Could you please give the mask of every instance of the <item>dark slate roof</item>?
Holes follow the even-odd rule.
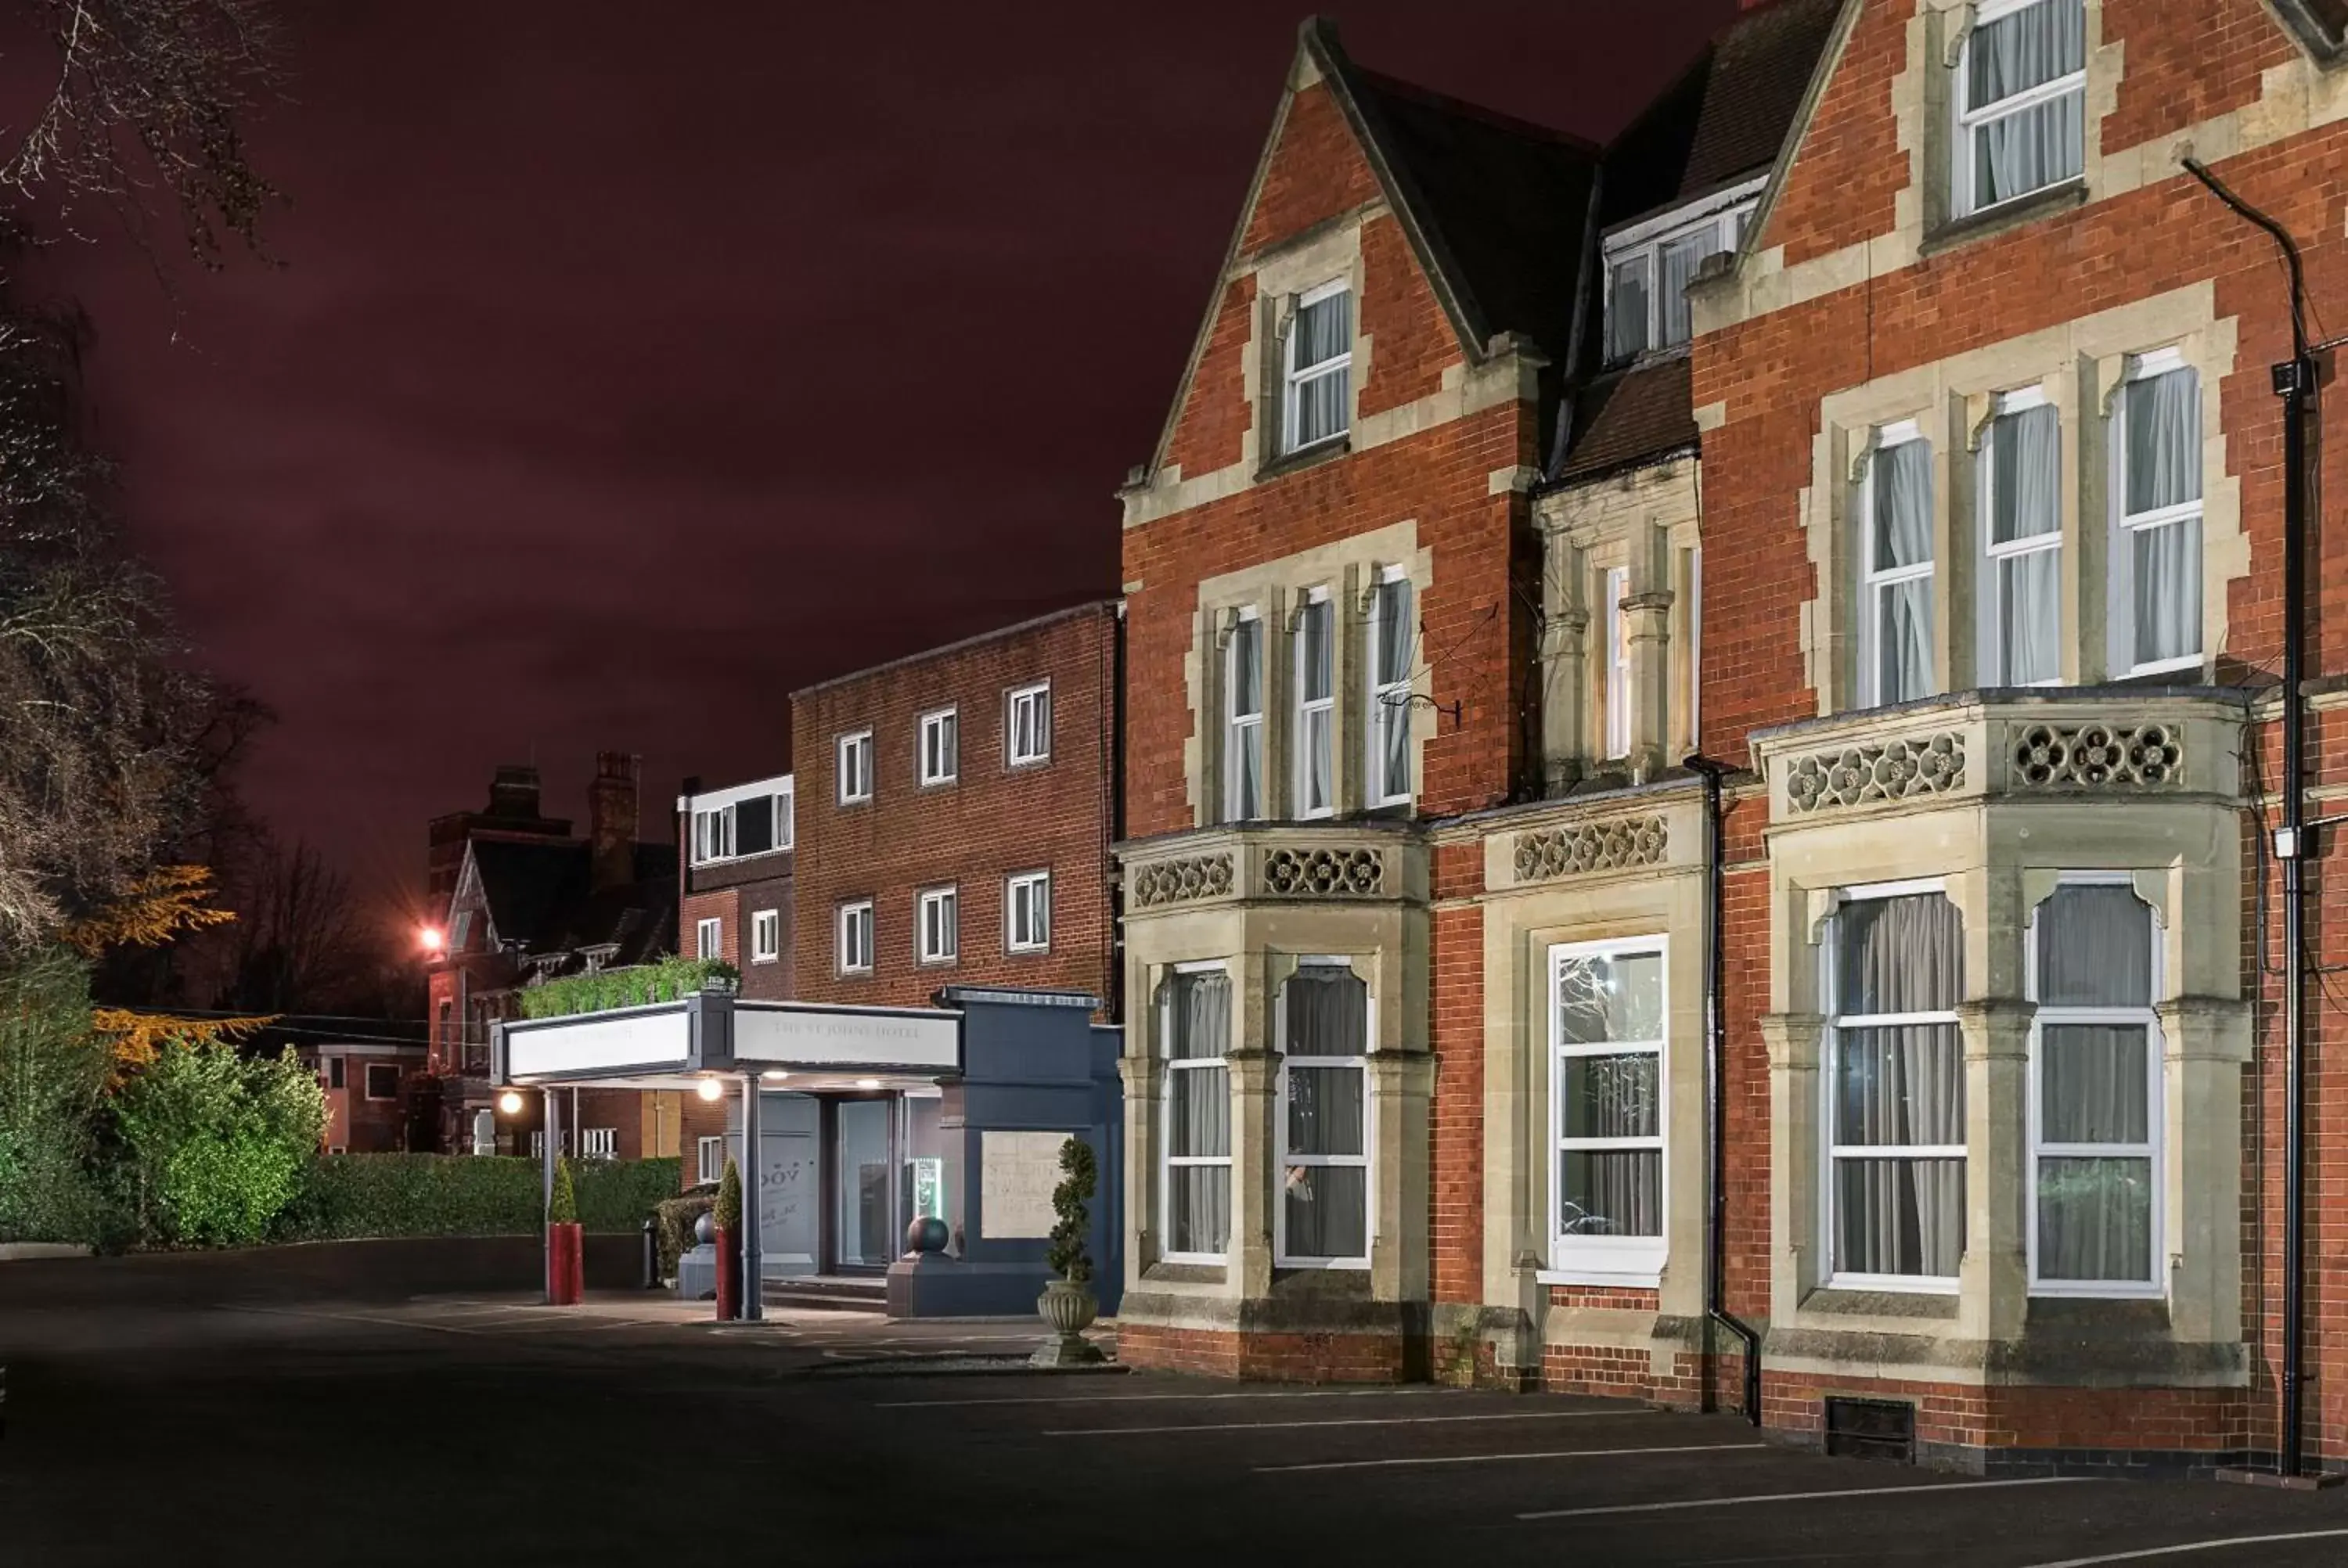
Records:
[[[1387,165],[1398,199],[1422,231],[1437,272],[1449,284],[1478,353],[1497,333],[1521,332],[1560,362],[1568,352],[1582,245],[1600,151],[1578,138],[1500,115],[1349,65],[1331,37],[1325,46],[1360,109],[1364,129]]]
[[[530,843],[476,838],[470,846],[497,935],[504,942],[528,945],[537,940],[557,911],[585,894],[590,880],[587,845],[580,841]]]
[[[585,948],[615,946],[621,950],[607,961],[613,966],[644,961],[675,949],[677,858],[674,845],[641,843],[634,845],[632,882],[597,890],[592,885],[590,845],[586,842],[528,843],[475,840],[472,849],[499,939],[538,956],[566,955]]]
[[[670,874],[594,891],[567,906],[528,948],[534,957],[571,956],[589,948],[616,948],[602,963],[609,968],[643,963],[675,950],[677,891],[673,866]]]
[[[1692,415],[1690,361],[1684,353],[1597,376],[1574,391],[1570,444],[1556,477],[1562,482],[1586,478],[1696,446],[1698,432]]]
[[[1784,146],[1845,0],[1780,0],[1743,14],[1713,40],[1694,64],[1609,145],[1601,224],[1609,228],[1707,194],[1768,169]]]

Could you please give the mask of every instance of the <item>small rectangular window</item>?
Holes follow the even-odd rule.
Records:
[[[766,854],[777,847],[777,815],[778,797],[771,795],[757,795],[736,803],[732,808],[735,829],[735,854],[745,856]]]
[[[948,708],[922,715],[919,721],[918,760],[920,784],[926,787],[953,783],[958,774],[958,720],[956,709]]]
[[[341,1090],[346,1086],[346,1060],[340,1056],[327,1058],[328,1072],[328,1085],[331,1089]]]
[[[1408,804],[1413,798],[1410,739],[1413,667],[1416,651],[1412,585],[1398,569],[1387,569],[1375,588],[1369,632],[1368,753],[1365,774],[1372,805]]]
[[[1334,810],[1334,607],[1326,589],[1315,589],[1299,608],[1295,635],[1297,715],[1295,808],[1299,818],[1327,816]]]
[[[1632,666],[1627,616],[1622,602],[1628,593],[1628,569],[1618,568],[1603,572],[1601,610],[1606,653],[1603,675],[1604,756],[1610,760],[1627,758],[1632,748]]]
[[[721,1135],[703,1135],[696,1142],[696,1184],[716,1184],[722,1180],[726,1151],[726,1139]]]
[[[838,737],[837,747],[838,799],[842,805],[868,802],[871,799],[874,784],[872,769],[873,745],[872,731],[868,729]]]
[[[956,889],[950,886],[922,891],[917,897],[917,958],[924,964],[944,964],[955,962],[958,953],[958,901]]]
[[[2174,349],[2139,358],[2123,389],[2116,442],[2118,522],[2114,548],[2116,667],[2130,673],[2192,670],[2202,662],[2202,430],[2198,374]]]
[[[1960,214],[1979,211],[2077,177],[2083,172],[2085,55],[2084,0],[1982,0],[1957,65],[1957,125],[1952,159],[1954,208]]]
[[[1985,554],[1982,664],[1985,678],[1993,684],[2016,687],[2061,682],[2061,537],[2060,417],[2040,393],[2034,391],[2005,395],[1982,438],[1979,485]]]
[[[696,956],[703,959],[721,959],[723,956],[722,918],[709,917],[698,920],[696,930]]]
[[[1882,427],[1866,463],[1856,507],[1861,600],[1858,641],[1861,706],[1889,705],[1931,694],[1936,688],[1933,598],[1934,550],[1931,446],[1913,422]]]
[[[1014,952],[1046,951],[1050,944],[1051,911],[1051,880],[1049,871],[1038,871],[1011,876],[1006,884],[1005,940],[1008,950]]]
[[[841,974],[867,974],[872,971],[874,948],[874,907],[870,899],[841,905],[837,913],[836,953],[838,968]]]
[[[1226,820],[1249,821],[1264,815],[1264,770],[1262,624],[1252,607],[1241,609],[1231,633],[1226,664]]]
[[[401,1069],[395,1063],[368,1063],[366,1070],[366,1097],[370,1101],[389,1101],[397,1099],[402,1079]]]
[[[1045,763],[1050,759],[1052,736],[1051,687],[1047,681],[1014,689],[1006,695],[1006,765],[1015,767]]]
[[[1604,352],[1609,364],[1623,363],[1647,352],[1686,343],[1693,336],[1692,305],[1687,292],[1708,259],[1735,247],[1755,202],[1742,200],[1735,207],[1675,221],[1669,218],[1640,224],[1627,233],[1607,245]]]
[[[696,864],[717,861],[731,857],[735,852],[733,845],[734,812],[731,806],[695,811],[694,815],[694,857]]]
[[[1351,293],[1348,285],[1335,282],[1301,295],[1284,341],[1283,451],[1299,451],[1344,436],[1350,422],[1350,368],[1353,334]]]
[[[756,911],[752,917],[753,963],[767,963],[778,961],[779,955],[779,912],[777,908]]]

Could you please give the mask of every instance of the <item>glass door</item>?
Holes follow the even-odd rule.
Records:
[[[892,1221],[894,1204],[892,1182],[891,1124],[892,1100],[843,1100],[837,1102],[834,1232],[837,1266],[846,1269],[884,1268],[895,1256],[899,1241]]]

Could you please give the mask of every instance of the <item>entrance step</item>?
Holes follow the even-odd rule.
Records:
[[[761,1298],[765,1305],[832,1309],[849,1311],[883,1311],[886,1306],[886,1281],[881,1278],[847,1278],[832,1276],[778,1277],[763,1280]]]

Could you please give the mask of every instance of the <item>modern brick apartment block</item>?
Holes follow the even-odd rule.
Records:
[[[741,970],[741,995],[758,999],[788,999],[793,995],[793,896],[794,779],[789,774],[709,791],[691,780],[677,803],[679,841],[685,850],[677,926],[680,948],[684,955],[719,958]]]
[[[1122,624],[1118,604],[1088,604],[827,682],[794,693],[792,727],[797,822],[789,979],[798,999],[858,1005],[924,1006],[946,985],[1072,989],[1100,998],[1112,1019],[1117,996],[1111,870]]]
[[[2272,1457],[2281,1440],[2285,1063],[2281,882],[2283,419],[2271,367],[2292,358],[2290,292],[2273,241],[2183,167],[2188,154],[2294,237],[2314,322],[2348,299],[2348,83],[2338,6],[2235,0],[1786,0],[1751,7],[1604,149],[1442,102],[1349,65],[1324,25],[1308,25],[1165,437],[1124,491],[1131,733],[1127,764],[1128,1359],[1271,1376],[1453,1378],[1739,1405],[1753,1334],[1766,1426],[1830,1448],[1864,1432],[1963,1469],[2206,1469]],[[2348,1464],[2348,1298],[2328,1262],[2348,1238],[2337,988],[2308,983],[2304,1457]],[[2348,610],[2343,538],[2311,519],[2308,815],[2348,787],[2348,674],[2326,618]],[[2348,963],[2320,836],[2304,840],[2309,958]],[[1706,1044],[1717,1016],[1725,1149],[1711,1160]],[[2348,483],[2317,428],[2315,496]],[[1724,771],[1718,855],[1705,777]],[[1706,974],[1716,888],[1720,985]]]

